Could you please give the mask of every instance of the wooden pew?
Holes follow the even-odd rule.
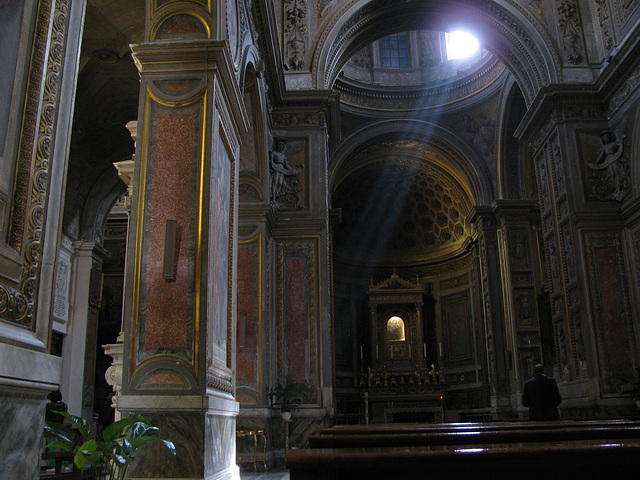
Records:
[[[52,459],[54,464],[53,473],[47,469],[41,470],[40,475],[40,480],[70,480],[83,479],[82,472],[78,470],[74,463],[74,456],[73,452],[67,451],[49,451],[48,447],[45,446],[41,455],[42,460],[48,463]],[[72,471],[68,472],[61,471],[63,467],[63,462],[69,462],[72,467]],[[44,435],[44,439],[52,438],[55,436],[45,430]],[[86,476],[87,479],[92,477]]]
[[[538,479],[542,476],[547,480],[574,478],[588,479],[617,478],[640,467],[640,422],[633,420],[594,420],[589,421],[531,422],[494,422],[482,424],[399,424],[343,426],[323,430],[318,434],[309,438],[311,449],[289,451],[285,459],[292,480],[321,480],[349,478],[386,479],[399,475],[403,478],[421,478],[434,475],[461,476],[494,475],[498,478]]]
[[[640,467],[640,443],[631,441],[613,443],[580,441],[551,444],[525,444],[477,445],[473,448],[462,449],[454,446],[341,449],[309,449],[291,450],[287,453],[286,465],[289,470],[291,480],[335,480],[361,478],[372,480],[434,478],[516,478],[520,480],[565,480],[575,478],[583,480],[601,480],[605,478],[623,478],[631,472],[637,472]]]
[[[491,425],[448,425],[432,426],[410,425],[381,428],[377,426],[355,429],[324,429],[318,435],[309,436],[310,448],[388,447],[447,445],[460,445],[514,443],[553,442],[593,440],[640,439],[640,422],[600,422],[551,422],[547,423],[529,422],[508,423]]]

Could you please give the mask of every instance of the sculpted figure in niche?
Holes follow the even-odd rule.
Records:
[[[274,149],[271,153],[271,185],[271,203],[277,209],[284,209],[290,205],[296,208],[302,208],[301,199],[299,193],[301,190],[297,176],[303,166],[299,164],[298,168],[292,168],[289,164],[284,149],[287,142],[283,139],[277,139],[275,143]]]
[[[599,179],[597,175],[594,180],[596,184],[593,189],[593,193],[599,200],[613,200],[620,201],[627,195],[629,183],[627,171],[628,169],[627,162],[624,156],[623,142],[626,136],[622,136],[622,140],[618,141],[615,134],[608,130],[601,133],[602,149],[597,159],[592,162],[588,162],[589,168],[595,172],[600,172]]]

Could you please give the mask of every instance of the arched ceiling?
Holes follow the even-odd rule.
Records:
[[[343,263],[393,266],[440,261],[456,256],[465,251],[466,244],[472,234],[472,229],[466,218],[474,202],[467,186],[461,184],[459,177],[443,162],[441,153],[433,150],[427,145],[412,141],[382,142],[367,149],[366,154],[352,162],[352,168],[343,170],[343,175],[335,188],[332,200],[332,207],[341,209],[341,222],[334,228],[335,256]],[[416,151],[427,152],[420,157],[415,155]]]
[[[73,238],[80,237],[80,225],[87,221],[83,216],[95,193],[104,189],[103,183],[113,184],[118,178],[112,163],[132,158],[134,146],[130,133],[125,127],[128,122],[137,118],[140,83],[138,73],[130,53],[130,45],[143,41],[145,0],[116,1],[110,0],[89,0],[86,7],[74,117],[67,185],[65,197],[64,232]]]

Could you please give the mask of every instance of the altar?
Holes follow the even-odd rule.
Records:
[[[443,422],[445,418],[446,385],[443,367],[441,346],[436,348],[437,336],[430,342],[422,314],[425,293],[422,284],[402,279],[394,272],[388,280],[369,287],[369,307],[371,319],[370,364],[364,367],[364,358],[361,352],[362,367],[359,385],[361,391],[365,423]]]

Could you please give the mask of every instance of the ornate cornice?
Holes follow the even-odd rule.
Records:
[[[371,85],[341,78],[337,80],[335,86],[341,95],[341,102],[345,105],[355,108],[370,109],[377,112],[386,111],[408,110],[412,111],[436,108],[463,100],[482,93],[487,93],[507,72],[506,66],[494,57],[487,62],[483,63],[481,68],[471,74],[437,86],[430,86],[426,85],[414,86],[383,87],[378,85]]]

